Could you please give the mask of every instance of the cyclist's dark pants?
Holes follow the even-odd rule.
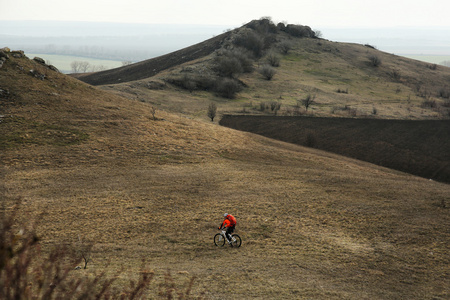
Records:
[[[235,226],[229,226],[231,227],[227,227],[226,234],[229,241],[231,241],[231,237],[232,239],[231,235],[234,231],[235,230]]]

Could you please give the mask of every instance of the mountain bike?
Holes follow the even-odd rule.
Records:
[[[226,229],[224,229],[219,233],[215,234],[214,239],[214,244],[219,247],[223,247],[225,244],[226,241],[228,244],[228,241],[226,237]],[[232,234],[232,240],[230,244],[230,246],[235,247],[240,247],[242,242],[240,236],[236,234]]]

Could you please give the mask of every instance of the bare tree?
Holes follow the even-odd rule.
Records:
[[[79,235],[77,244],[75,247],[75,251],[78,256],[83,259],[84,263],[84,269],[87,269],[87,264],[92,261],[92,251],[93,243],[91,242],[83,241]]]
[[[315,100],[316,95],[315,94],[313,95],[309,94],[305,97],[306,98],[302,100],[302,103],[306,110],[307,111],[311,104],[312,104],[316,101]]]
[[[81,61],[80,64],[80,71],[85,73],[86,72],[87,72],[90,66],[89,62],[87,61]]]
[[[75,61],[71,62],[71,69],[73,73],[78,73],[80,70],[80,62],[78,61]]]
[[[207,116],[208,114],[208,116],[211,120],[213,123],[215,116],[216,118],[217,108],[217,107],[215,103],[213,102],[211,102],[208,107]]]
[[[91,65],[91,70],[92,72],[96,72],[103,71],[107,69],[107,67],[103,65],[93,65],[92,67]]]
[[[151,112],[153,120],[157,120],[156,115],[155,117],[156,112],[156,108],[153,106],[152,105]]]
[[[321,31],[319,30],[314,30],[314,37],[317,38],[322,38],[323,35]]]
[[[87,72],[90,66],[89,62],[85,61],[73,61],[71,64],[71,66],[72,72],[76,73],[83,72]]]

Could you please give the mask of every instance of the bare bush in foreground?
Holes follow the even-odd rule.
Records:
[[[95,276],[73,276],[70,272],[82,272],[74,269],[79,257],[73,256],[65,246],[59,246],[45,255],[41,251],[39,240],[33,226],[23,227],[14,221],[17,216],[17,212],[10,216],[0,215],[0,299],[10,300],[23,299],[119,299],[135,299],[148,298],[149,286],[155,274],[142,267],[139,278],[136,283],[132,279],[128,288],[117,289],[113,284],[118,274],[111,279],[106,276],[104,272]],[[186,291],[178,290],[172,278],[168,272],[165,277],[165,284],[161,285],[159,296],[172,299],[174,291],[180,299],[189,299],[195,277],[191,278]]]

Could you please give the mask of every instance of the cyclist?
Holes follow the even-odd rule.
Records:
[[[230,214],[226,213],[224,215],[224,221],[218,229],[220,230],[224,227],[228,228],[227,229],[226,232],[226,236],[229,244],[230,242],[231,244],[231,238],[232,240],[231,234],[234,232],[236,224],[236,218]]]

